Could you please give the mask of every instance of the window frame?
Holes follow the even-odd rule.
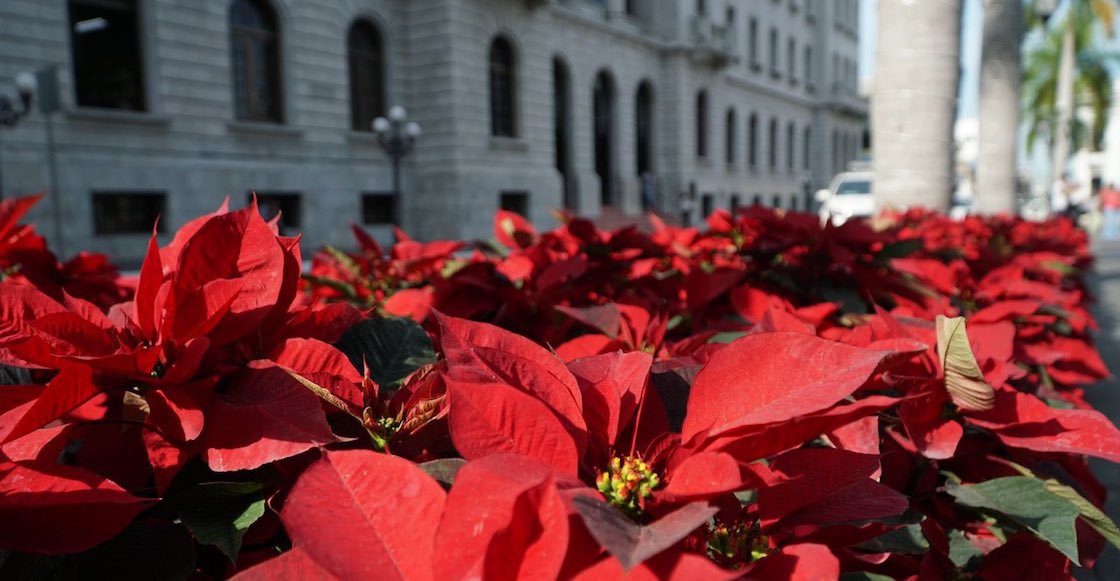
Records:
[[[229,5],[230,56],[235,119],[242,121],[268,123],[285,123],[281,46],[282,34],[279,15],[275,7],[267,0],[232,0]],[[264,70],[266,90],[269,95],[267,111],[257,109],[260,94],[254,72],[256,68],[254,42],[265,46],[265,57],[270,61]],[[240,3],[250,4],[256,10],[267,28],[253,28],[235,22],[235,7]],[[244,60],[240,67],[236,57],[239,44],[244,52]],[[244,94],[245,109],[242,111],[241,98]]]
[[[387,77],[386,54],[384,36],[377,24],[365,18],[359,18],[352,22],[347,34],[346,45],[350,104],[351,130],[371,133],[373,120],[385,114],[387,99]],[[357,45],[358,35],[366,35],[364,40],[375,49],[367,52]],[[372,94],[361,91],[368,85],[375,85],[375,90]],[[364,73],[369,78],[358,78]]]
[[[66,5],[70,54],[72,90],[75,104],[80,107],[145,113],[150,111],[151,104],[146,57],[147,53],[143,31],[144,17],[144,2],[140,0],[67,0]],[[80,34],[95,34],[103,30],[80,32],[75,29],[81,21],[76,20],[75,7],[98,8],[105,10],[114,10],[124,16],[130,16],[134,34],[131,39],[136,61],[114,70],[128,70],[133,77],[128,84],[132,94],[131,101],[128,106],[115,106],[96,102],[96,95],[89,95],[90,84],[105,77],[104,71],[89,70],[89,48],[80,46]]]
[[[95,189],[90,192],[90,218],[94,236],[111,236],[150,235],[154,227],[157,233],[166,233],[168,193],[162,190],[130,190],[126,189],[116,190]],[[127,224],[128,220],[121,219],[129,214],[120,205],[126,200],[145,199],[156,199],[158,208],[151,217],[135,224]],[[115,207],[107,209],[99,208],[103,204],[111,204]],[[115,218],[106,223],[102,218],[109,216]],[[121,222],[125,225],[109,227],[115,222]]]
[[[360,195],[362,225],[367,226],[388,226],[400,224],[400,197],[397,192],[389,191],[363,191]],[[390,202],[387,216],[387,220],[379,220],[371,219],[371,215],[381,213],[373,211],[373,200],[388,199]]]
[[[708,141],[709,137],[709,111],[710,107],[708,95],[706,90],[702,89],[697,92],[695,100],[695,116],[696,130],[695,134],[696,142],[696,157],[703,159],[707,159],[710,154],[710,150]]]
[[[499,34],[492,39],[489,45],[487,62],[488,72],[488,90],[490,121],[490,136],[502,138],[517,138],[519,134],[517,101],[518,97],[518,60],[514,43],[506,34]],[[504,62],[498,62],[498,56],[505,55]],[[500,87],[499,83],[504,79],[505,83]],[[504,104],[506,110],[502,110]]]

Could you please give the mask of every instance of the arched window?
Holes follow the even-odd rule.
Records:
[[[635,127],[636,131],[635,154],[637,174],[640,176],[653,169],[652,141],[653,123],[653,91],[649,81],[643,81],[639,86],[636,96],[636,107],[635,111],[636,119]]]
[[[137,0],[68,0],[75,97],[79,106],[142,111],[146,109],[142,55]]]
[[[555,165],[563,177],[563,192],[564,208],[574,211],[577,207],[576,193],[571,178],[571,105],[570,74],[568,66],[561,57],[553,57],[553,102]]]
[[[769,168],[772,170],[776,170],[778,166],[778,119],[771,119],[769,126],[769,160]]]
[[[729,166],[735,164],[737,153],[736,143],[737,127],[737,116],[733,107],[726,112],[725,141],[725,152],[726,162]]]
[[[236,117],[243,120],[279,122],[283,120],[280,82],[279,35],[276,16],[272,8],[264,0],[233,0],[230,11],[231,44],[234,96]]]
[[[615,117],[616,101],[615,96],[616,92],[614,79],[608,71],[602,70],[596,76],[593,88],[593,128],[595,169],[600,181],[600,203],[606,207],[616,204],[615,196],[615,134],[616,124]]]
[[[498,37],[491,44],[489,56],[491,135],[503,137],[516,137],[515,110],[515,97],[516,85],[515,62],[513,48],[509,40],[503,37]]]
[[[748,164],[752,170],[756,169],[758,164],[758,118],[757,114],[752,113],[749,118],[748,127],[748,138],[747,142],[748,154]]]
[[[696,152],[698,157],[707,157],[708,153],[708,99],[706,91],[701,91],[697,94],[696,101]]]
[[[383,51],[380,35],[374,25],[364,20],[359,20],[352,25],[348,34],[348,51],[352,129],[356,131],[370,131],[373,120],[384,113],[384,72]]]

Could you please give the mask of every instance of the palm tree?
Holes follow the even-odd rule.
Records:
[[[1079,97],[1079,85],[1083,88],[1093,78],[1109,78],[1107,69],[1101,68],[1086,75],[1080,71],[1094,68],[1093,58],[1088,53],[1094,39],[1094,29],[1097,23],[1102,23],[1108,35],[1112,36],[1115,22],[1116,8],[1111,0],[1068,0],[1065,4],[1066,10],[1062,19],[1047,35],[1041,51],[1048,52],[1058,45],[1055,57],[1045,54],[1045,62],[1039,65],[1042,70],[1032,70],[1029,63],[1027,68],[1028,106],[1035,105],[1043,108],[1028,112],[1028,122],[1033,128],[1043,119],[1049,126],[1047,132],[1050,138],[1052,152],[1052,173],[1055,178],[1063,173],[1067,164],[1072,140],[1079,131],[1075,122],[1074,113]],[[1059,2],[1058,0],[1036,0],[1028,8],[1033,20],[1045,25]],[[1032,75],[1053,70],[1052,79],[1054,88],[1052,97],[1045,96],[1047,89],[1037,86],[1031,86],[1035,79]],[[1100,96],[1107,94],[1110,101],[1111,87],[1095,92]],[[1097,115],[1097,123],[1104,123],[1105,116]],[[1079,77],[1091,77],[1079,82]],[[1051,38],[1054,33],[1059,39]],[[1096,100],[1090,96],[1089,102]]]
[[[978,208],[985,213],[1003,213],[1016,211],[1016,152],[1020,119],[1020,92],[1022,75],[1021,48],[1024,24],[1022,0],[984,0],[984,16],[979,103],[979,155],[976,166]]]
[[[1049,141],[1052,147],[1054,171],[1060,174],[1064,168],[1071,149],[1101,150],[1112,102],[1112,81],[1108,58],[1105,54],[1091,49],[1094,33],[1094,19],[1088,18],[1064,22],[1055,28],[1045,31],[1043,39],[1026,56],[1023,91],[1024,122],[1027,128],[1027,148],[1032,150],[1042,138]],[[1067,105],[1058,105],[1061,94],[1059,89],[1063,68],[1063,55],[1071,30],[1075,49],[1071,97]],[[1086,125],[1083,120],[1071,114],[1084,107],[1093,112],[1091,125]]]
[[[953,187],[953,136],[959,78],[960,25],[963,0],[879,0],[878,44],[872,106],[875,183],[874,194],[880,206],[923,206],[944,211],[949,209]]]

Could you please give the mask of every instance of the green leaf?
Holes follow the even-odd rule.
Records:
[[[1120,529],[1113,520],[1074,489],[1055,480],[1045,480],[1045,486],[1047,491],[1072,503],[1080,512],[1080,517],[1116,547],[1120,547]]]
[[[944,373],[945,386],[952,400],[959,408],[974,411],[990,410],[994,404],[994,390],[986,381],[973,353],[966,331],[965,321],[963,317],[950,318],[939,315],[936,320],[937,336],[937,349]]]
[[[958,567],[968,567],[973,560],[982,559],[983,553],[979,548],[969,541],[962,531],[958,530],[953,530],[948,533],[949,547],[949,559]]]
[[[411,319],[390,317],[363,320],[346,331],[335,345],[348,357],[357,370],[363,370],[363,363],[368,364],[370,375],[379,385],[386,387],[395,386],[417,369],[436,360],[435,353],[429,336],[420,325]]]
[[[878,253],[878,257],[890,259],[899,258],[904,258],[922,249],[923,243],[923,239],[912,239],[900,241],[892,244],[885,245],[882,250]]]
[[[199,543],[216,547],[234,563],[237,559],[244,535],[251,525],[265,514],[265,504],[261,484],[255,483],[222,482],[201,484],[171,499],[180,520],[191,532]]]
[[[1036,478],[1016,476],[999,478],[973,485],[962,485],[951,482],[947,484],[946,491],[957,499],[961,505],[987,511],[993,511],[1006,519],[998,519],[1003,523],[1029,530],[1075,562],[1079,564],[1075,522],[1081,511],[1074,503],[1050,492],[1046,483]]]
[[[731,343],[747,334],[746,332],[729,331],[715,334],[709,339],[708,343],[723,344],[727,344]]]
[[[893,581],[893,578],[889,576],[866,572],[850,572],[842,574],[839,578],[839,581]]]
[[[918,555],[924,555],[929,549],[929,545],[919,524],[910,524],[910,525],[889,531],[875,538],[860,544],[856,547],[869,552]]]

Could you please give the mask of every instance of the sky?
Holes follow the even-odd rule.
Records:
[[[976,117],[979,88],[979,69],[983,19],[982,8],[982,0],[964,0],[965,10],[962,26],[962,46],[961,53],[962,69],[959,118],[972,118]],[[861,17],[860,75],[861,79],[871,79],[873,72],[875,59],[877,24],[877,0],[860,0],[862,4],[860,13]]]

